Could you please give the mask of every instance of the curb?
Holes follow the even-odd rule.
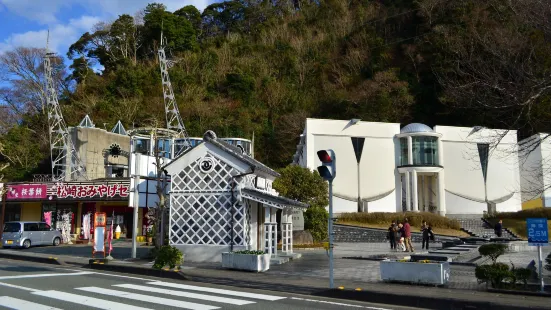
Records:
[[[489,310],[495,309],[506,310],[514,310],[535,309],[532,307],[526,307],[506,305],[502,303],[498,303],[489,301],[479,301],[461,300],[450,298],[427,297],[419,296],[405,296],[400,294],[380,292],[375,293],[367,291],[348,290],[340,289],[333,289],[320,292],[312,295],[331,298],[352,300],[364,302],[375,303],[399,306],[414,307],[426,309],[436,309],[434,310],[448,309],[452,310],[459,309],[466,309]]]
[[[192,278],[184,274],[179,270],[171,270],[163,269],[159,270],[151,268],[147,268],[131,266],[121,265],[116,265],[103,262],[102,260],[90,259],[89,264],[85,265],[87,267],[91,269],[117,272],[121,273],[134,274],[146,276],[175,279],[178,280],[187,280],[191,282]]]
[[[64,265],[64,262],[59,261],[57,257],[46,257],[30,256],[7,253],[0,251],[0,258],[3,258],[15,260],[29,261],[39,263],[51,264],[56,265]]]

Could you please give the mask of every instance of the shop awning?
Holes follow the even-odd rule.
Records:
[[[276,196],[262,191],[250,188],[244,188],[241,193],[242,197],[246,199],[253,200],[268,206],[277,208],[282,209],[289,207],[294,208],[304,209],[308,208],[308,205],[285,197],[280,196]]]

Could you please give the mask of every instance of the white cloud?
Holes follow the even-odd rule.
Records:
[[[56,13],[62,8],[71,6],[74,1],[72,0],[48,0],[44,1],[30,0],[0,0],[0,3],[9,11],[23,17],[41,24],[49,24],[57,22]]]
[[[64,56],[68,49],[69,45],[76,41],[83,33],[90,30],[93,25],[100,21],[100,18],[91,16],[83,16],[77,19],[72,19],[66,24],[56,24],[50,28],[49,49]],[[23,33],[13,34],[8,37],[4,42],[0,43],[0,52],[8,50],[18,46],[27,47],[33,47],[42,48],[46,47],[48,31],[46,28],[38,31],[30,31]]]

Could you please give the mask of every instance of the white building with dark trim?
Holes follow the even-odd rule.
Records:
[[[171,186],[169,194],[170,205],[169,244],[178,248],[186,255],[186,260],[195,261],[221,261],[221,253],[240,250],[261,250],[276,256],[293,256],[292,230],[292,209],[306,210],[307,205],[281,196],[271,187],[274,180],[281,175],[277,172],[243,153],[241,149],[217,138],[213,131],[208,131],[203,138],[203,142],[186,151],[164,167],[171,178]],[[281,227],[282,251],[278,253],[277,246],[278,227]],[[277,223],[277,210],[281,210],[281,223]]]
[[[396,123],[363,122],[357,119],[347,120],[313,119],[308,118],[292,162],[301,166],[314,170],[321,164],[315,152],[322,149],[333,149],[336,154],[337,175],[334,181],[334,213],[351,212],[380,212],[425,211],[456,217],[480,216],[486,212],[502,212],[517,211],[521,209],[520,178],[517,148],[517,136],[515,131],[494,130],[482,128],[439,126],[433,128],[416,122],[403,127]]]

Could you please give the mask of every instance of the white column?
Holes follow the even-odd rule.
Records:
[[[273,224],[272,223],[273,229],[272,234],[272,242],[271,246],[273,247],[273,255],[276,256],[277,256],[277,220],[276,216],[277,212],[277,208],[271,208],[271,220],[270,220]]]
[[[410,172],[408,171],[407,170],[405,174],[406,192],[406,209],[407,211],[411,211],[411,199],[410,180]]]
[[[445,188],[444,179],[445,181],[444,174],[444,170],[441,170],[438,174],[438,211],[439,215],[444,216],[446,215],[445,194]]]
[[[418,212],[418,183],[417,173],[414,169],[411,174],[412,178],[412,211],[414,212]]]
[[[426,176],[422,175],[423,176],[419,176],[420,184],[420,188],[419,193],[420,191],[420,197],[419,210],[421,211],[425,211],[426,201],[425,189],[426,185]]]
[[[437,139],[438,155],[438,163],[440,166],[444,166],[443,148],[443,144],[441,138],[439,138]]]
[[[410,136],[407,137],[408,153],[408,165],[412,165],[413,164],[413,160],[412,143],[412,137]]]
[[[430,187],[432,180],[433,176],[431,175],[424,177],[424,192],[425,196],[424,198],[425,208],[424,212],[429,212],[430,209],[429,208],[431,202],[431,198],[432,194],[431,195]]]

